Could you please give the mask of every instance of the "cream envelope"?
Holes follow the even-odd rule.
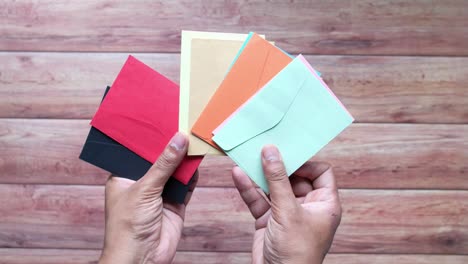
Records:
[[[183,132],[189,135],[190,141],[188,155],[203,155],[208,154],[219,155],[223,155],[223,153],[190,133],[190,129],[215,91],[223,80],[231,65],[240,51],[248,35],[243,34],[208,32],[186,31],[182,32],[180,83],[179,127],[179,131]]]

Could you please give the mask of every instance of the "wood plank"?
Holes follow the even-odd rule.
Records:
[[[335,253],[372,253],[417,254],[429,253],[436,254],[466,254],[468,250],[468,222],[466,216],[468,212],[468,191],[360,190],[340,190],[343,207],[343,219],[331,250]],[[104,190],[102,186],[25,185],[2,184],[0,188],[0,200],[9,201],[0,206],[0,247],[91,249],[100,249],[102,245],[104,213],[103,202]],[[193,201],[188,209],[186,221],[179,250],[188,251],[221,251],[246,252],[250,250],[253,231],[253,219],[234,188],[199,188],[194,192]]]
[[[401,264],[431,264],[435,263],[446,264],[458,264],[467,263],[468,259],[468,256],[464,256],[444,255],[408,255],[388,254],[390,255],[382,254],[328,254],[323,264],[358,264],[369,263],[388,264],[392,264],[396,263]]]
[[[468,58],[454,57],[389,57],[367,56],[307,56],[308,60],[322,73],[325,80],[348,108],[358,122],[401,122],[424,123],[468,123]],[[128,54],[102,53],[0,53],[0,98],[0,117],[47,118],[91,118],[96,111],[106,85],[111,85]],[[179,54],[136,54],[135,56],[178,83],[180,58]]]
[[[28,264],[32,263],[39,264],[97,264],[100,254],[100,250],[82,250],[60,249],[34,249],[12,248],[0,248],[0,263],[5,264]]]
[[[93,116],[100,102],[106,86],[111,84],[128,56],[127,54],[79,53],[0,53],[0,60],[5,63],[0,64],[0,112],[2,117],[52,118],[56,117],[71,118],[89,118]],[[178,80],[180,59],[180,55],[172,55],[164,54],[158,55],[140,54],[136,56],[172,80]]]
[[[1,264],[28,264],[32,263],[39,264],[86,264],[97,263],[100,254],[100,250],[82,250],[60,249],[33,249],[11,248],[0,249]],[[432,263],[447,264],[464,264],[468,262],[468,256],[458,255],[424,255],[370,254],[332,254],[327,255],[324,264],[357,264],[368,263],[391,264],[395,263],[404,264],[428,264]],[[191,264],[246,263],[250,263],[250,253],[238,252],[197,252],[179,251],[174,261],[175,264]]]
[[[29,0],[1,1],[1,13],[0,50],[65,51],[115,51],[178,52],[180,48],[180,30],[184,29],[233,32],[247,32],[252,30],[265,34],[279,46],[290,52],[297,53],[332,54],[385,54],[432,55],[468,55],[468,10],[466,0],[450,0],[439,2],[421,0],[411,1],[383,1],[368,0],[356,2],[351,0],[337,1],[258,1],[236,0],[227,2],[221,1],[191,1],[187,0],[171,1],[77,1],[66,4],[50,0],[38,2]]]
[[[468,125],[418,125],[396,124],[354,124],[320,152],[314,159],[331,162],[334,166],[339,186],[343,188],[395,188],[452,189],[468,189],[468,163]],[[78,159],[79,154],[89,129],[88,120],[42,120],[20,119],[0,119],[0,183],[104,184],[109,174]],[[202,163],[200,169],[200,186],[233,186],[231,178],[231,170],[234,164],[228,157],[218,157],[208,156]]]

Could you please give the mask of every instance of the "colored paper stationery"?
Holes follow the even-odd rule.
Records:
[[[152,165],[152,164],[104,134],[92,126],[91,128],[79,158],[87,162],[105,170],[116,176],[130,179],[136,181],[146,174]],[[172,177],[170,177],[164,188],[162,196],[166,199],[178,203],[183,203],[186,195],[189,189],[189,184],[185,185]],[[105,94],[106,94],[111,87],[107,87]]]
[[[243,49],[244,45],[248,40],[252,34],[241,34],[191,31],[182,31],[181,58],[180,83],[179,127],[179,131],[183,132],[189,135],[190,141],[188,155],[203,155],[207,154],[220,155],[224,155],[218,149],[206,143],[202,140],[190,133],[190,129],[213,94],[221,83],[232,64]]]
[[[111,89],[107,89],[103,100],[91,123],[92,127],[82,151],[80,158],[121,177],[137,180],[145,174],[160,155],[177,130],[186,133],[190,140],[188,153],[164,188],[163,196],[167,199],[180,203],[184,200],[192,178],[205,154],[221,155],[225,153],[237,163],[262,190],[269,192],[261,164],[261,149],[268,144],[277,145],[289,176],[353,122],[351,115],[301,54],[296,59],[255,33],[239,34],[208,32],[182,31],[180,87],[130,55],[113,84]]]
[[[302,56],[298,56],[283,69],[256,94],[237,111],[217,132],[213,139],[249,176],[258,185],[267,193],[268,187],[261,167],[261,148],[267,144],[275,144],[281,152],[288,176],[290,175],[353,122],[353,118],[327,86]],[[242,61],[240,56],[238,62]]]
[[[192,128],[192,133],[201,139],[213,146],[217,147],[215,143],[212,141],[213,131],[238,108],[290,62],[292,58],[269,42],[254,34],[248,42],[217,90],[213,95]]]
[[[91,125],[151,163],[155,162],[178,129],[179,89],[176,84],[133,57],[130,56],[114,82],[111,89],[92,120]],[[185,158],[172,177],[187,185],[202,159],[199,155]]]

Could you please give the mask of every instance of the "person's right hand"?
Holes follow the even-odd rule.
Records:
[[[276,147],[269,145],[262,148],[262,163],[265,176],[267,180],[270,192],[270,201],[256,189],[254,185],[245,173],[238,167],[233,168],[233,179],[240,194],[255,219],[255,232],[252,250],[252,263],[321,263],[330,248],[336,230],[341,220],[341,206],[333,173],[329,165],[325,163],[307,162],[288,179],[280,154]]]

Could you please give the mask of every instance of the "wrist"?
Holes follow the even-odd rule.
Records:
[[[104,264],[119,263],[126,264],[135,263],[139,263],[139,261],[137,257],[132,253],[128,251],[118,251],[106,249],[103,249],[103,250],[99,259],[99,264]]]
[[[165,252],[161,253],[154,247],[150,247],[147,245],[139,243],[132,243],[123,245],[116,243],[112,245],[117,247],[105,246],[102,251],[101,255],[99,259],[99,264],[116,264],[114,263],[122,264],[147,263],[158,263],[165,264],[172,263],[174,256]]]
[[[122,241],[112,241],[115,243],[105,243],[104,247],[99,260],[99,264],[121,263],[122,264],[141,263],[141,258],[145,255],[141,253],[141,248],[128,241],[126,243]]]
[[[310,247],[306,249],[305,248],[299,251],[295,252],[287,259],[283,262],[281,263],[294,264],[298,263],[317,264],[322,264],[325,258],[327,252],[322,250],[321,248]]]
[[[283,262],[279,262],[279,263],[284,264],[296,264],[300,263],[309,264],[322,264],[324,259],[325,258],[315,257],[307,258],[301,257],[297,257],[299,258],[293,258],[288,261]]]

